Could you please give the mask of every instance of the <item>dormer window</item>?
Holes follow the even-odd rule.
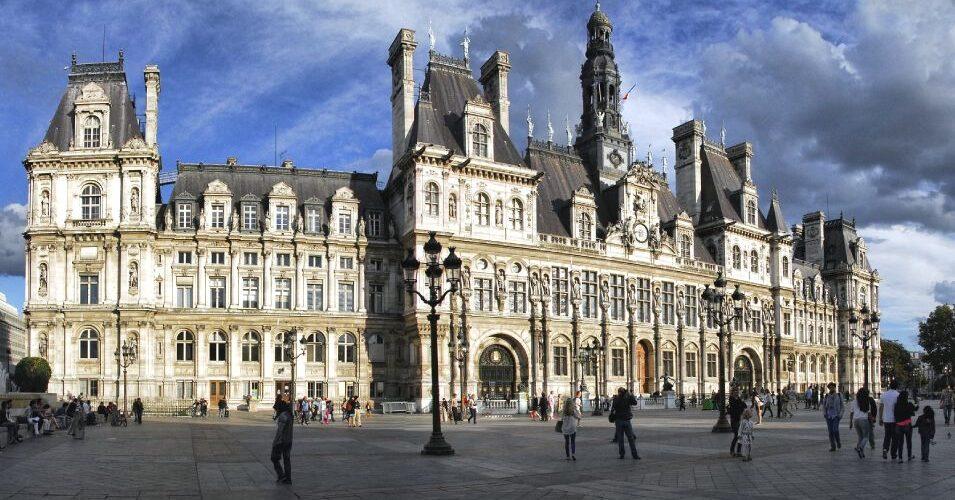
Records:
[[[586,240],[591,240],[593,236],[593,222],[590,214],[582,212],[578,217],[577,225],[579,229],[578,233],[579,239]]]
[[[486,158],[488,157],[488,141],[489,137],[487,129],[484,125],[479,123],[474,126],[472,134],[472,151],[474,156]]]
[[[732,247],[732,264],[734,269],[742,269],[742,256],[740,248],[737,246]]]
[[[523,204],[518,198],[513,198],[510,203],[510,216],[509,220],[512,229],[517,230],[524,230],[524,209]]]
[[[246,231],[253,231],[258,229],[258,216],[255,204],[248,203],[242,205],[242,229]]]
[[[691,249],[692,241],[689,235],[683,233],[680,238],[679,250],[681,258],[686,259],[691,259]]]
[[[746,204],[746,213],[747,223],[751,225],[756,225],[757,215],[757,211],[756,204],[755,200],[749,199]]]
[[[177,206],[177,216],[178,228],[182,229],[185,228],[192,228],[192,214],[193,212],[191,203],[179,203]]]
[[[475,208],[477,221],[479,225],[486,226],[490,225],[490,201],[488,195],[484,193],[480,193],[477,198],[477,202]]]
[[[81,211],[82,219],[87,220],[97,220],[101,218],[101,190],[99,186],[94,184],[89,184],[83,188],[81,196]]]
[[[99,148],[101,145],[101,122],[99,118],[95,116],[90,116],[85,119],[83,133],[83,144],[85,148]]]
[[[429,216],[436,217],[439,215],[439,203],[440,197],[438,185],[434,182],[430,182],[426,185],[425,194],[425,201],[426,211]]]
[[[751,272],[755,273],[759,273],[759,263],[758,254],[755,250],[751,252],[750,259],[750,264]]]
[[[217,203],[211,205],[211,211],[210,226],[211,228],[220,229],[224,228],[225,224],[225,211],[224,204]]]
[[[286,205],[276,205],[275,224],[275,230],[280,231],[288,231],[290,226],[290,207]]]
[[[340,210],[338,217],[338,228],[340,234],[351,234],[352,230],[352,219],[351,212],[347,210]]]
[[[784,277],[788,277],[789,273],[789,261],[788,257],[784,256],[783,255],[782,262],[782,274]]]
[[[368,220],[367,235],[371,237],[381,237],[382,220],[383,216],[382,212],[378,211],[369,211],[368,214]]]

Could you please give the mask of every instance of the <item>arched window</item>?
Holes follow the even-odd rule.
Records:
[[[101,207],[102,195],[100,187],[95,184],[88,184],[83,189],[81,193],[81,215],[83,220],[97,220],[101,218]]]
[[[439,189],[437,184],[433,182],[429,182],[426,186],[425,193],[425,202],[427,215],[437,217],[439,214]]]
[[[519,230],[524,230],[524,210],[523,203],[517,197],[510,200],[510,224],[512,229]]]
[[[747,223],[752,225],[756,225],[757,215],[757,211],[756,204],[755,200],[751,199],[747,201],[746,213],[747,215]]]
[[[192,333],[187,331],[182,331],[177,334],[176,341],[176,361],[193,361],[194,357],[194,337]]]
[[[488,133],[486,127],[481,124],[476,124],[473,129],[472,138],[472,150],[474,156],[488,158]]]
[[[750,266],[753,273],[759,273],[759,260],[757,251],[751,251],[750,260]]]
[[[225,335],[221,332],[217,332],[212,333],[209,343],[209,360],[216,362],[223,362],[227,360],[227,341]]]
[[[783,255],[782,262],[782,275],[786,277],[790,276],[789,275],[789,261],[788,257],[784,256]]]
[[[355,337],[351,333],[346,333],[339,336],[338,341],[338,362],[345,363],[354,363],[356,359]]]
[[[734,269],[742,269],[742,261],[741,250],[737,245],[732,248],[732,264]]]
[[[323,334],[319,332],[316,332],[306,337],[306,361],[312,363],[325,363],[325,338]]]
[[[581,212],[578,217],[578,237],[583,240],[591,240],[593,236],[593,222],[589,213]]]
[[[448,218],[452,220],[456,219],[457,215],[457,199],[455,194],[450,194],[448,200]]]
[[[260,338],[257,332],[248,332],[243,336],[242,343],[242,361],[247,362],[258,362],[260,359]]]
[[[367,338],[368,346],[369,362],[381,362],[385,361],[385,345],[383,337],[377,333],[372,335]]]
[[[298,346],[295,346],[296,337],[293,332],[283,332],[276,334],[274,342],[274,362],[290,362],[290,353],[286,351],[284,341],[287,336],[291,336],[293,341],[293,350]]]
[[[83,131],[83,144],[85,148],[99,148],[101,145],[101,123],[99,118],[95,116],[89,116],[85,121]]]
[[[98,333],[94,330],[90,328],[86,328],[80,333],[79,341],[80,359],[99,359],[99,344]]]
[[[691,259],[691,240],[690,236],[686,234],[682,234],[680,238],[680,246],[679,248],[680,252],[680,256],[685,259]]]
[[[805,373],[806,371],[806,359],[804,355],[800,356],[799,371],[801,373]]]
[[[475,214],[479,225],[487,226],[490,225],[490,201],[488,195],[484,193],[478,194],[475,210]]]

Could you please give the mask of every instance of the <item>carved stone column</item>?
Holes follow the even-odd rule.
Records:
[[[628,303],[628,315],[629,313],[628,330],[627,383],[627,389],[631,394],[635,394],[636,364],[636,358],[635,354],[636,346],[636,308],[632,305]]]
[[[543,393],[548,393],[549,365],[550,354],[549,351],[549,340],[550,334],[547,321],[547,313],[549,306],[549,297],[542,297],[541,308],[541,346],[542,388]]]
[[[532,396],[537,394],[537,387],[538,373],[537,364],[538,356],[537,347],[538,343],[537,320],[537,311],[539,302],[539,298],[533,297],[530,300],[531,313],[530,316],[530,352],[531,390],[530,392]]]

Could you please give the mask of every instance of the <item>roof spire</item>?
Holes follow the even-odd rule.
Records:
[[[465,27],[464,34],[463,38],[460,43],[463,49],[463,55],[466,62],[469,58],[469,48],[471,40],[468,36],[467,31],[467,27]]]
[[[534,125],[531,113],[530,105],[528,105],[527,110],[526,120],[527,128],[527,136],[529,140],[533,138],[534,129]]]
[[[595,11],[600,11],[600,2],[598,1],[596,2],[595,3]]]
[[[652,150],[652,144],[648,144],[647,157],[647,164],[648,166],[652,165],[653,161]]]
[[[726,143],[726,135],[725,122],[721,122],[720,139],[721,144],[725,147]]]
[[[778,195],[776,187],[774,186],[772,190],[772,202],[774,202],[775,203],[779,201],[778,199]]]
[[[571,146],[573,142],[573,135],[571,129],[568,115],[565,115],[565,128],[567,140],[567,146]]]
[[[548,109],[547,114],[547,138],[548,142],[553,142],[553,138],[554,130],[552,126],[550,113]]]
[[[703,137],[706,138],[706,125],[705,118],[704,118],[699,121],[701,121],[701,125],[702,133]]]
[[[435,52],[435,37],[432,25],[431,19],[429,18],[428,36],[429,38],[429,52]]]

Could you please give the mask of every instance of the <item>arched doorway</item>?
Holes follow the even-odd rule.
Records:
[[[652,373],[652,348],[648,342],[641,341],[636,344],[635,349],[636,372],[635,379],[637,390],[642,393],[651,393],[653,380]]]
[[[747,356],[741,355],[735,359],[733,370],[734,370],[732,385],[737,387],[742,391],[750,392],[753,388],[754,376],[753,364]]]
[[[515,383],[516,379],[516,362],[510,351],[503,346],[495,344],[485,348],[479,359],[479,373],[480,397],[487,396],[493,399],[503,399],[507,397],[513,398],[516,393]]]

